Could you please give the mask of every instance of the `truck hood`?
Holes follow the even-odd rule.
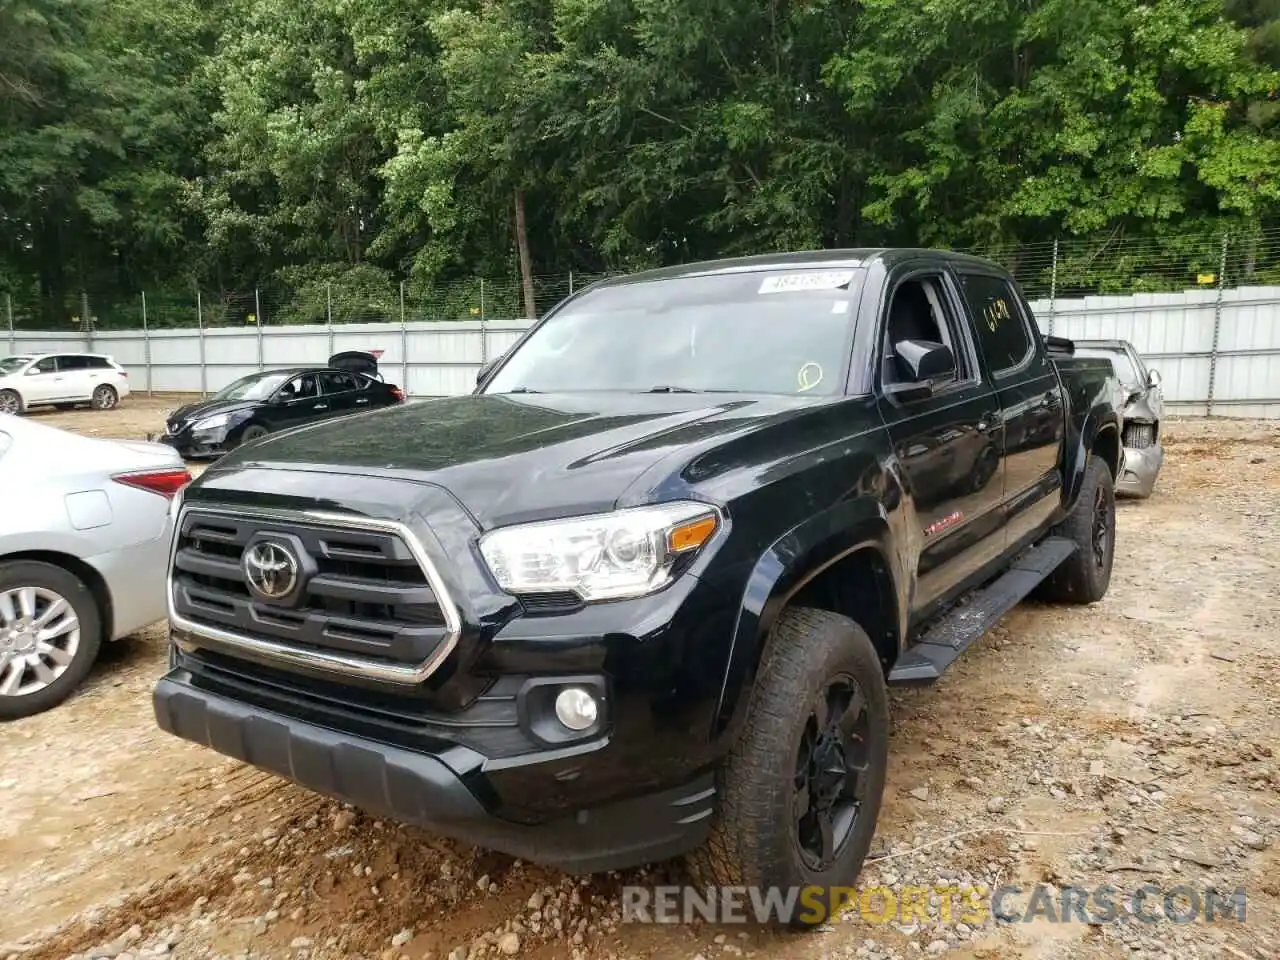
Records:
[[[447,489],[483,529],[532,520],[607,510],[654,495],[678,496],[696,481],[776,455],[759,432],[831,403],[821,398],[727,394],[589,394],[471,395],[420,402],[324,422],[265,439],[218,461],[192,488],[235,490],[237,473],[258,478],[271,471],[307,472],[411,481]],[[317,500],[336,487],[319,477],[305,483],[294,476],[286,485],[292,489],[314,489]],[[708,452],[734,445],[735,437],[742,443],[732,456],[705,457]]]

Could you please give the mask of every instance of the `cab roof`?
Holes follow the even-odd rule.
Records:
[[[765,254],[702,261],[647,270],[602,280],[593,286],[616,286],[667,279],[758,272],[780,269],[836,267],[845,268],[864,268],[878,262],[890,266],[907,259],[931,259],[959,265],[980,266],[1005,272],[1000,266],[991,260],[967,254],[932,248],[852,248]]]

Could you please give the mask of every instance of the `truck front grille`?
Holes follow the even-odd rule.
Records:
[[[417,683],[436,668],[456,642],[460,627],[458,614],[425,550],[407,529],[397,524],[325,515],[253,515],[193,506],[179,516],[171,570],[172,611],[179,627],[224,649],[241,648],[275,660],[400,682]],[[284,596],[270,595],[287,586]]]

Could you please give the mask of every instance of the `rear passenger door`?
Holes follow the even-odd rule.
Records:
[[[351,372],[322,372],[319,376],[323,400],[329,406],[325,414],[331,416],[347,414],[361,408],[356,404],[359,398],[357,390],[358,384],[355,376]]]
[[[94,385],[93,376],[94,372],[91,368],[91,358],[84,355],[61,355],[57,358],[59,374],[61,378],[62,398],[77,401],[86,401],[91,398]]]
[[[911,502],[909,538],[911,557],[916,557],[916,575],[910,612],[917,619],[929,614],[1002,553],[1002,441],[997,400],[980,367],[955,278],[937,265],[905,271],[890,279],[889,298],[882,315],[879,357],[879,406],[890,437],[902,481]],[[895,395],[894,384],[905,380],[894,345],[903,340],[925,340],[947,345],[956,357],[956,373],[949,381],[936,384],[930,396],[908,400]]]
[[[982,357],[999,401],[1005,440],[1004,507],[1007,520],[1006,546],[1029,540],[1047,525],[1060,502],[1061,478],[1059,459],[1065,428],[1065,406],[1061,383],[1052,363],[1033,330],[1034,316],[1018,290],[1005,276],[966,266],[960,268],[961,282]]]

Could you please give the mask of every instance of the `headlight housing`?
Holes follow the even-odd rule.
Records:
[[[722,527],[721,511],[709,504],[681,501],[595,515],[518,525],[493,531],[481,538],[479,547],[484,561],[501,588],[512,595],[573,592],[586,602],[641,597],[657,591],[670,584],[677,562],[697,552]]]
[[[192,430],[210,430],[222,428],[229,425],[231,418],[230,413],[220,413],[197,421],[193,426]]]

